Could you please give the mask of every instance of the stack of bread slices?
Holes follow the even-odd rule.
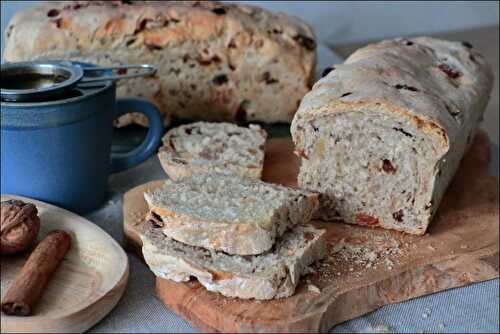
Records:
[[[265,131],[256,125],[246,128],[226,123],[195,123],[170,130],[164,138],[164,145],[159,154],[162,165],[171,178],[161,187],[144,194],[149,210],[146,220],[147,230],[142,236],[144,258],[154,273],[159,277],[181,282],[194,277],[209,290],[218,292],[226,296],[262,300],[292,296],[301,276],[308,273],[308,267],[326,253],[325,232],[308,224],[318,204],[317,194],[259,181],[263,166]]]

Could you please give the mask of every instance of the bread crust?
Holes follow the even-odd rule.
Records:
[[[327,76],[316,83],[311,92],[305,96],[292,122],[291,131],[297,150],[302,156],[302,164],[299,176],[299,186],[319,192],[330,208],[323,208],[324,218],[341,218],[350,223],[388,228],[415,234],[424,234],[461,160],[473,137],[489,99],[493,81],[492,71],[479,52],[466,43],[452,42],[426,37],[390,39],[369,45],[353,53],[343,64],[334,66]],[[341,142],[345,140],[352,142],[349,150]],[[401,179],[400,185],[390,180]],[[412,193],[407,200],[405,190]],[[350,171],[348,162],[353,160]]]
[[[42,59],[66,59],[84,61],[102,65],[149,63],[159,66],[157,74],[152,77],[118,81],[117,96],[137,96],[149,99],[166,115],[165,122],[169,122],[170,117],[197,120],[241,122],[261,121],[266,123],[290,122],[302,97],[310,88],[314,79],[315,55],[315,39],[312,29],[299,19],[280,13],[272,13],[253,6],[205,1],[147,1],[82,1],[68,2],[45,3],[16,13],[6,29],[4,60],[9,62]],[[132,122],[142,125],[148,124],[143,115],[134,113],[120,118],[116,124],[121,127]]]

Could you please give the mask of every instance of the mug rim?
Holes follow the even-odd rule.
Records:
[[[114,81],[110,80],[106,80],[101,83],[102,87],[89,92],[80,96],[72,97],[65,99],[60,99],[51,101],[33,102],[27,102],[5,101],[0,101],[0,106],[11,107],[37,107],[35,106],[43,107],[55,105],[60,104],[67,104],[77,102],[87,97],[90,97],[101,92],[114,85]],[[98,67],[93,64],[75,61],[69,61],[72,63],[84,67]],[[65,60],[48,60],[47,62],[53,63],[56,62],[62,62]]]
[[[32,129],[43,128],[60,126],[80,121],[103,110],[97,107],[88,107],[97,100],[111,94],[109,97],[116,101],[116,86],[114,81],[108,80],[99,83],[99,86],[91,90],[90,89],[81,95],[52,101],[38,102],[26,102],[2,101],[0,105],[1,109],[0,116],[1,130]],[[73,63],[85,67],[92,67],[96,65],[78,62]]]
[[[5,101],[1,101],[0,106],[13,107],[42,107],[55,105],[62,104],[68,104],[72,103],[77,102],[85,98],[91,97],[102,92],[114,84],[111,82],[107,82],[100,88],[92,91],[87,94],[70,98],[51,101],[35,102],[23,102]]]

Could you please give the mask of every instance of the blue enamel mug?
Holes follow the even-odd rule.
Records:
[[[115,80],[146,75],[154,72],[154,67],[147,65],[131,66],[127,65],[103,68],[81,63],[65,61],[48,62],[30,62],[2,64],[1,91],[1,193],[17,194],[43,200],[79,213],[85,213],[97,208],[106,200],[109,174],[121,171],[139,164],[155,153],[160,142],[163,129],[161,114],[155,106],[146,100],[134,98],[116,98]],[[137,112],[145,114],[149,121],[149,129],[143,143],[129,153],[111,154],[114,119],[128,112]],[[114,75],[116,69],[122,75]],[[129,70],[139,67],[139,71]]]

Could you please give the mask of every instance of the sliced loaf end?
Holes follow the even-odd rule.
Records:
[[[169,177],[175,180],[181,177],[202,173],[210,173],[231,174],[256,179],[261,179],[264,160],[264,145],[268,134],[260,126],[252,124],[247,128],[228,123],[197,122],[171,129],[163,138],[163,145],[160,149],[158,156],[162,166]]]

